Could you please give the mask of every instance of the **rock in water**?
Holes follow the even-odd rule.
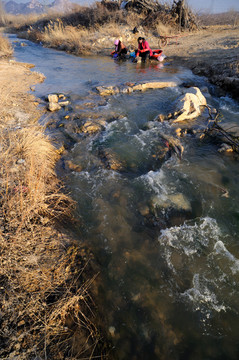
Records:
[[[187,89],[185,93],[178,99],[176,103],[174,115],[174,119],[173,121],[174,123],[186,120],[189,120],[197,118],[201,113],[201,107],[207,105],[206,99],[201,92],[199,88],[195,87],[194,87]]]

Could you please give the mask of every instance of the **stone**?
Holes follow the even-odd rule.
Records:
[[[66,160],[66,164],[69,169],[76,172],[80,172],[82,171],[82,167],[80,165],[76,164],[75,165],[72,161],[68,160],[67,162]]]
[[[54,111],[60,110],[61,108],[61,107],[58,103],[54,102],[49,102],[48,106],[48,110],[53,112]]]
[[[102,126],[98,123],[92,121],[89,121],[85,122],[85,124],[81,126],[80,131],[86,134],[93,134],[101,131],[102,130]]]
[[[142,216],[145,216],[149,214],[150,213],[150,209],[149,208],[147,205],[142,205],[139,207],[139,211]]]
[[[113,338],[115,335],[115,330],[116,330],[114,326],[110,326],[109,329],[109,333]]]
[[[206,99],[198,88],[194,87],[187,89],[185,93],[181,96],[180,96],[175,105],[174,119],[173,121],[174,123],[197,118],[201,113],[201,106],[206,106],[207,104]]]
[[[125,170],[125,167],[123,163],[118,159],[116,154],[110,149],[104,149],[99,152],[99,155],[106,168],[112,170],[117,171],[121,171]]]
[[[225,152],[230,153],[228,152],[233,152],[233,148],[229,145],[225,143],[223,144],[222,144],[220,148],[219,147],[218,152],[222,153]]]
[[[155,119],[155,121],[162,122],[164,122],[165,118],[166,118],[165,115],[161,114],[159,114]]]
[[[66,100],[66,96],[64,94],[60,94],[58,95],[59,99]]]
[[[182,129],[180,128],[176,128],[178,129],[175,129],[176,136],[181,137],[181,133]]]
[[[49,94],[48,97],[49,104],[50,102],[54,103],[58,103],[58,95],[56,94]]]
[[[96,89],[102,97],[103,96],[107,96],[117,94],[115,93],[119,92],[119,89],[112,86],[98,86],[100,87],[96,87]]]
[[[58,104],[62,107],[68,106],[70,103],[70,102],[66,100],[67,101],[58,101]]]
[[[168,144],[174,151],[181,160],[182,156],[182,155],[184,151],[184,148],[179,139],[170,135],[165,134],[161,134],[161,135],[168,143]]]
[[[96,89],[102,97],[103,96],[107,96],[116,94],[121,93],[131,93],[134,91],[144,91],[150,89],[159,89],[167,87],[175,87],[179,85],[179,83],[177,82],[166,82],[160,81],[162,82],[148,82],[140,84],[126,83],[126,86],[121,87],[107,86],[100,86],[96,87]]]
[[[163,209],[173,208],[177,210],[191,211],[192,210],[191,205],[189,201],[182,193],[177,193],[179,194],[172,194],[159,196],[155,196],[151,201],[154,208],[165,208]]]
[[[169,87],[174,87],[178,86],[178,83],[176,82],[146,82],[148,83],[143,83],[142,86],[142,90],[153,89],[159,89]]]

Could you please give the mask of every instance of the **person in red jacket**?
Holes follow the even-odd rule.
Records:
[[[153,53],[149,46],[148,42],[144,39],[146,38],[139,37],[138,40],[138,49],[136,55],[136,57],[140,56],[142,58],[142,62],[144,62],[150,57],[154,54]]]

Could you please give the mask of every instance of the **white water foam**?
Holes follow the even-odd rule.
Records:
[[[181,294],[182,297],[187,298],[191,301],[190,302],[194,304],[194,310],[203,310],[203,312],[206,316],[206,318],[210,318],[211,314],[210,310],[212,309],[216,311],[217,312],[226,311],[226,309],[225,305],[219,303],[219,302],[216,295],[213,291],[209,289],[210,285],[211,285],[209,281],[199,274],[194,274],[192,282],[193,283],[193,287],[187,290]]]
[[[226,247],[222,241],[217,241],[215,245],[214,244],[214,249],[216,253],[226,257],[230,264],[230,268],[233,274],[235,274],[239,272],[239,260],[235,258],[235,257]]]
[[[164,246],[164,250],[167,255],[168,264],[171,269],[175,271],[172,261],[170,259],[173,254],[174,250],[189,257],[200,252],[204,248],[209,246],[210,240],[214,239],[218,239],[220,234],[220,230],[215,220],[209,217],[205,217],[198,222],[196,222],[192,225],[187,223],[187,222],[180,226],[169,228],[162,230],[159,239],[160,244]]]
[[[225,305],[220,292],[221,287],[227,280],[227,274],[220,272],[220,278],[218,275],[218,265],[216,259],[210,256],[215,250],[227,255],[231,261],[235,264],[235,258],[225,250],[226,248],[221,239],[222,235],[221,231],[215,219],[209,217],[205,217],[194,221],[185,222],[183,225],[162,230],[159,238],[160,248],[160,252],[166,262],[168,267],[171,271],[170,282],[176,297],[187,303],[195,311],[200,311],[203,326],[206,326],[207,320],[213,316],[213,312],[218,312],[225,311],[231,306]],[[185,290],[190,282],[191,286]]]
[[[139,179],[143,181],[145,184],[145,186],[151,188],[154,192],[156,194],[166,193],[166,188],[164,184],[166,183],[165,179],[165,175],[163,171],[163,170],[160,169],[159,171],[150,171],[146,174],[139,177]]]

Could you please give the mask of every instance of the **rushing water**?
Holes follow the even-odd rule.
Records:
[[[63,167],[68,161],[81,166],[81,171],[63,171],[64,178],[78,204],[78,212],[81,225],[78,238],[84,238],[92,248],[100,266],[103,281],[99,287],[98,307],[104,309],[104,323],[112,344],[111,359],[201,359],[239,359],[238,321],[239,317],[239,234],[238,160],[235,156],[218,153],[218,144],[209,139],[201,140],[190,134],[181,139],[185,150],[181,161],[176,155],[162,156],[165,145],[162,134],[171,134],[170,124],[152,121],[158,114],[170,112],[172,104],[180,92],[179,88],[170,88],[126,95],[121,94],[102,101],[93,88],[98,85],[118,85],[127,81],[164,80],[190,82],[204,90],[208,103],[220,110],[222,122],[239,123],[239,104],[227,97],[221,98],[211,96],[205,89],[205,85],[210,88],[205,79],[196,77],[188,70],[174,68],[168,64],[137,65],[130,62],[118,63],[107,57],[78,58],[11,37],[14,42],[16,59],[36,64],[35,70],[46,74],[46,82],[36,86],[36,95],[42,97],[52,92],[63,93],[70,97],[72,104],[70,108],[50,116],[58,125],[48,131],[63,141],[70,128],[77,135],[68,142],[68,153],[64,156]],[[95,135],[83,136],[76,131],[81,120],[98,118],[107,120],[103,131]],[[105,159],[109,159],[109,153],[121,166],[117,172],[105,164]],[[21,41],[28,46],[20,46]],[[68,114],[69,120],[63,119]]]

